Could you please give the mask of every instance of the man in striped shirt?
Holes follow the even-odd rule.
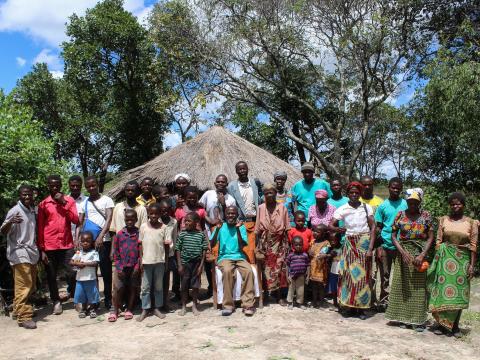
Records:
[[[181,291],[182,309],[180,315],[186,315],[186,305],[188,298],[189,289],[192,288],[192,311],[194,315],[200,315],[197,306],[197,302],[200,285],[200,279],[203,269],[206,251],[208,247],[206,238],[203,232],[197,230],[197,225],[200,221],[199,215],[195,212],[189,212],[184,219],[185,230],[179,233],[175,246],[175,250],[178,266],[178,271],[181,277]]]

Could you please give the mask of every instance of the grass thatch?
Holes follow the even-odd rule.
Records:
[[[173,181],[175,175],[179,173],[188,173],[192,179],[192,185],[196,185],[200,190],[212,189],[215,177],[220,174],[225,174],[230,181],[236,179],[235,164],[241,160],[246,161],[249,166],[249,175],[258,178],[262,183],[273,182],[273,175],[275,171],[282,170],[287,172],[288,176],[286,187],[288,188],[302,177],[301,172],[291,165],[281,160],[265,150],[252,144],[222,127],[216,126],[190,140],[177,146],[143,165],[127,171],[119,175],[118,182],[107,192],[111,197],[118,197],[127,181],[134,180],[140,181],[147,176],[154,178],[157,184],[166,184]]]

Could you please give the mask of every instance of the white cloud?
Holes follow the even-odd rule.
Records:
[[[86,9],[94,7],[98,0],[11,0],[7,0],[0,4],[0,31],[20,32],[32,37],[36,40],[47,44],[52,47],[58,47],[62,41],[67,39],[65,32],[65,25],[69,18],[74,12],[78,15],[83,15]],[[140,21],[144,20],[148,12],[151,7],[146,7],[143,0],[125,0],[124,8],[139,17]]]
[[[52,74],[53,78],[58,79],[64,78],[63,77],[64,73],[63,71],[51,70],[50,73]]]
[[[164,140],[164,148],[167,149],[167,148],[170,149],[180,144],[181,143],[181,139],[180,135],[176,132],[173,132],[173,131],[165,135]]]
[[[59,71],[63,69],[60,59],[58,55],[59,54],[52,53],[51,49],[44,48],[46,49],[42,49],[40,53],[33,59],[33,64],[40,63],[45,63],[48,65],[49,69]]]
[[[25,59],[21,57],[16,57],[16,62],[19,67],[23,67],[26,63],[26,59]]]

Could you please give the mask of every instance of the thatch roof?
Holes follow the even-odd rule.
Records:
[[[288,177],[286,186],[289,187],[302,178],[301,172],[291,165],[281,160],[265,150],[232,133],[223,127],[215,126],[192,139],[158,156],[145,164],[120,174],[118,181],[112,189],[108,191],[109,196],[118,197],[127,182],[131,180],[141,181],[146,176],[152,177],[158,184],[166,184],[173,181],[175,175],[179,173],[187,173],[192,179],[192,184],[203,190],[212,189],[215,178],[218,174],[225,174],[230,181],[236,179],[235,164],[241,160],[246,161],[249,166],[249,175],[259,179],[263,183],[273,181],[273,173],[279,170],[287,171]]]

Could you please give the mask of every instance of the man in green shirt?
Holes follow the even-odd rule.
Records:
[[[376,251],[376,258],[377,266],[380,272],[381,289],[380,290],[380,305],[385,307],[388,303],[388,291],[390,274],[393,261],[396,255],[396,249],[392,241],[392,226],[396,217],[399,212],[407,209],[407,204],[405,200],[400,197],[403,187],[403,183],[400,178],[394,177],[389,182],[388,191],[389,189],[389,198],[379,205],[375,213],[374,217],[377,227],[381,231],[380,235],[382,244]]]
[[[211,247],[214,248],[218,240],[219,246],[217,265],[222,273],[223,291],[223,304],[222,316],[229,316],[234,312],[233,288],[235,283],[234,279],[235,271],[238,270],[241,276],[243,293],[241,297],[243,310],[244,314],[248,316],[253,315],[255,311],[254,304],[254,276],[251,266],[246,260],[246,256],[242,249],[248,244],[247,232],[245,227],[242,222],[237,222],[238,214],[238,210],[234,205],[226,208],[225,214],[226,222],[214,230],[211,241]]]

